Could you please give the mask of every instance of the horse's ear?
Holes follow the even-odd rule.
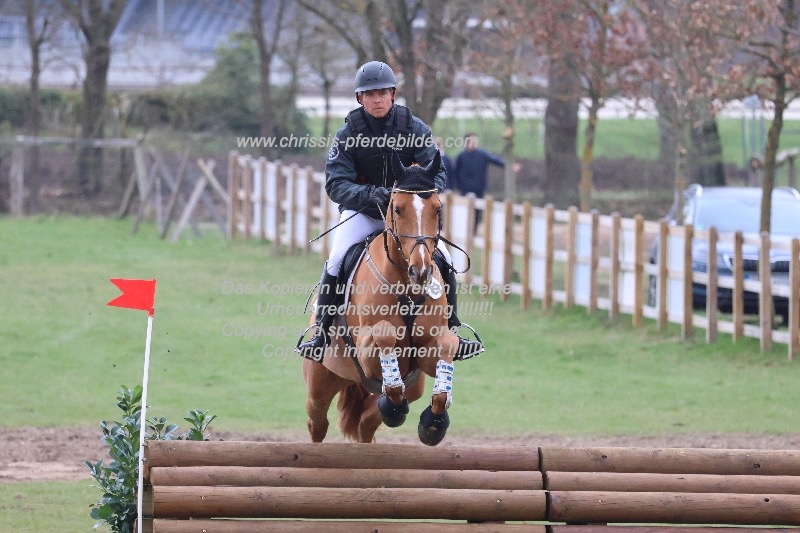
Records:
[[[425,169],[428,177],[434,180],[437,174],[439,173],[441,165],[441,155],[439,150],[437,148],[434,158],[429,165]]]
[[[394,176],[395,184],[401,181],[402,178],[405,174],[406,168],[400,160],[399,156],[395,153],[392,157],[392,169]]]

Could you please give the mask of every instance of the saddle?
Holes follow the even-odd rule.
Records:
[[[376,230],[364,239],[357,242],[350,247],[343,258],[337,279],[337,285],[342,286],[347,285],[351,277],[360,262],[365,250],[374,239],[382,233],[382,230]]]

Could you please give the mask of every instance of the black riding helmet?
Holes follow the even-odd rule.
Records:
[[[362,92],[378,89],[395,88],[397,84],[395,75],[390,67],[385,63],[378,61],[371,61],[361,66],[358,70],[355,77],[355,92],[357,96]]]

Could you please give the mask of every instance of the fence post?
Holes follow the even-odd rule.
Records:
[[[274,205],[275,207],[273,211],[275,236],[273,242],[273,252],[280,256],[283,252],[282,245],[283,236],[282,225],[288,229],[288,225],[283,225],[281,220],[286,220],[283,211],[283,199],[287,199],[287,189],[286,178],[283,172],[284,168],[280,160],[276,160],[273,165],[275,178],[275,193]]]
[[[788,352],[789,360],[794,360],[796,354],[800,348],[800,243],[800,239],[794,238],[791,242],[790,273],[790,281],[789,322],[788,326],[789,332],[789,345]]]
[[[491,283],[491,253],[493,244],[492,240],[493,224],[494,198],[490,195],[485,198],[483,217],[484,231],[484,242],[482,272],[483,287],[488,288]],[[489,290],[483,291],[484,297],[488,296]]]
[[[476,215],[475,210],[475,195],[471,193],[467,195],[467,231],[465,251],[470,258],[473,256],[475,235],[475,219]],[[472,286],[473,276],[473,270],[470,264],[470,268],[464,275],[464,283],[468,286]]]
[[[288,208],[288,224],[289,252],[291,256],[297,254],[297,238],[298,226],[297,222],[299,193],[300,189],[298,168],[297,164],[292,164],[290,167],[288,186],[291,187],[291,202]]]
[[[571,205],[568,209],[567,256],[567,261],[565,271],[565,308],[569,308],[573,306],[575,301],[575,271],[577,260],[576,245],[576,241],[578,214],[578,208]]]
[[[549,311],[553,305],[553,287],[552,289],[553,275],[554,247],[554,230],[555,208],[551,203],[546,206],[546,236],[544,266],[545,273],[544,292],[542,300],[542,308]]]
[[[253,213],[254,198],[253,179],[253,161],[251,157],[245,156],[244,161],[245,167],[243,173],[242,185],[243,187],[243,206],[244,234],[245,240],[250,240],[252,236],[252,226],[254,218]]]
[[[522,265],[520,273],[520,281],[522,286],[520,303],[521,309],[525,310],[529,308],[531,297],[530,263],[531,261],[531,229],[532,207],[529,201],[523,202],[522,227],[523,231],[522,240],[523,238],[522,247],[523,251],[522,260]]]
[[[772,344],[773,302],[771,291],[771,273],[770,250],[770,236],[769,232],[761,232],[760,237],[759,262],[759,280],[761,285],[759,296],[759,324],[761,329],[760,334],[760,344],[762,352],[770,349]]]
[[[636,215],[635,220],[635,243],[634,288],[634,309],[632,319],[633,327],[643,327],[643,311],[644,293],[643,288],[644,266],[644,219],[642,215]]]
[[[505,229],[504,236],[504,261],[503,284],[500,294],[501,301],[507,301],[509,291],[505,290],[510,286],[513,269],[513,242],[514,238],[513,225],[513,203],[509,200],[504,200]]]
[[[667,302],[668,261],[667,255],[668,251],[667,241],[669,237],[669,227],[667,222],[662,220],[659,227],[660,232],[659,239],[658,266],[658,325],[659,331],[666,331],[668,321]]]
[[[707,270],[708,280],[706,286],[706,314],[708,321],[706,329],[706,343],[716,342],[718,330],[718,280],[717,255],[718,233],[716,227],[710,227],[707,233],[708,243]]]
[[[611,215],[610,256],[611,264],[609,278],[609,318],[612,320],[618,320],[619,314],[620,256],[621,216],[617,211]]]
[[[743,288],[744,282],[742,249],[743,247],[743,235],[741,231],[737,231],[734,235],[734,249],[733,272],[734,283],[733,290],[733,300],[732,304],[734,328],[732,339],[734,342],[743,336],[744,332],[744,313]]]
[[[692,244],[694,233],[693,226],[688,225],[684,227],[683,273],[683,309],[682,332],[682,338],[686,340],[693,337],[693,316],[692,293],[693,278],[692,263]]]
[[[305,166],[305,221],[304,253],[309,254],[312,250],[311,244],[312,234],[313,211],[314,212],[312,202],[313,168],[309,166]]]
[[[319,234],[321,234],[329,229],[328,224],[331,217],[331,210],[332,204],[329,200],[325,188],[325,180],[323,179],[319,189],[320,207],[320,213]],[[321,238],[321,254],[323,262],[326,261],[330,251],[328,234]]]
[[[230,200],[228,207],[228,238],[232,239],[235,238],[237,231],[237,222],[238,214],[237,210],[238,206],[238,191],[239,183],[238,174],[240,166],[238,152],[234,151],[230,151],[228,157],[228,196]]]
[[[590,288],[588,310],[591,314],[597,310],[598,290],[599,242],[599,214],[596,209],[591,211],[591,229],[592,233],[591,240],[590,267]]]

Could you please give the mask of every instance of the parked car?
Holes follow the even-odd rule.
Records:
[[[704,187],[700,185],[693,185],[684,190],[683,225],[693,225],[697,231],[715,227],[719,233],[732,233],[741,230],[745,235],[758,236],[760,226],[760,210],[762,191],[760,187]],[[771,240],[777,241],[800,237],[800,192],[790,187],[778,187],[773,190],[771,220]],[[773,283],[789,283],[789,254],[787,250],[774,249],[769,253]],[[720,241],[717,246],[718,276],[732,276],[734,249],[732,243]],[[744,276],[746,280],[758,279],[759,255],[757,247],[745,244],[742,251]],[[692,247],[692,268],[694,272],[707,272],[707,241],[695,240]],[[718,288],[718,309],[729,313],[732,309],[733,291],[729,288]],[[694,308],[704,308],[706,304],[706,284],[693,283],[692,300]],[[759,298],[757,293],[744,291],[744,313],[758,313]],[[784,324],[788,323],[788,298],[777,296],[773,298],[775,313],[783,317]],[[656,305],[656,278],[651,276],[649,286],[649,305]],[[674,205],[665,218],[672,224],[679,224],[678,206]],[[653,248],[650,258],[651,263],[657,263],[658,243]]]

